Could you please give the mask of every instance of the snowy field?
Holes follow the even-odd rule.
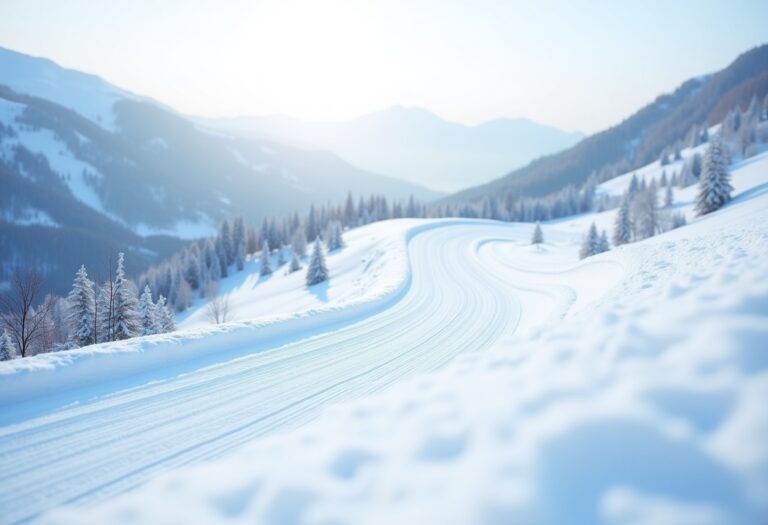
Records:
[[[579,239],[592,221],[610,231],[615,210],[543,224],[544,246],[529,245],[533,225],[464,220],[387,221],[346,233],[347,248],[330,255],[331,283],[309,290],[302,287],[303,273],[258,278],[256,261],[224,283],[236,321],[220,328],[206,324],[203,304],[190,312],[177,333],[0,364],[0,523],[32,521],[50,524],[208,523],[327,524],[462,523],[750,524],[768,521],[768,252],[768,153],[733,166],[734,201],[723,209],[679,229],[578,262]],[[675,192],[675,209],[690,215],[694,188]],[[617,178],[600,189],[621,192]]]

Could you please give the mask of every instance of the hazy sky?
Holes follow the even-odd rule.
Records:
[[[685,79],[724,67],[742,51],[768,40],[768,0],[641,0],[540,0],[536,1],[466,0],[325,1],[321,0],[162,0],[0,0],[0,46],[53,59],[64,66],[91,72],[129,90],[153,97],[186,113],[210,116],[281,113],[312,119],[344,119],[397,104],[425,107],[447,118],[471,124],[502,116],[523,116],[569,130],[597,131],[613,124]]]

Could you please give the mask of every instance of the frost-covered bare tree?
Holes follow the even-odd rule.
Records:
[[[0,310],[2,317],[2,324],[9,335],[15,343],[22,357],[26,357],[34,346],[47,335],[48,325],[47,321],[48,311],[53,304],[49,301],[41,301],[44,281],[41,275],[35,271],[27,272],[17,269],[10,280],[10,288],[0,296]]]
[[[206,312],[209,320],[216,325],[226,323],[230,317],[230,307],[228,297],[220,294],[218,284],[213,282],[209,284],[209,288],[206,292],[206,296],[209,297],[209,301],[206,307]]]

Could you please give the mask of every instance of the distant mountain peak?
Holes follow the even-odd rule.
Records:
[[[579,141],[584,135],[559,130],[522,117],[508,118],[502,117],[477,125],[468,125],[446,119],[424,107],[396,104],[381,110],[348,120],[332,122],[308,122],[297,119],[272,116],[241,119],[223,119],[217,122],[221,128],[254,134],[263,137],[313,148],[331,150],[352,164],[368,170],[424,185],[439,191],[453,191],[490,180],[505,172],[511,166],[521,166],[537,157],[569,147]]]

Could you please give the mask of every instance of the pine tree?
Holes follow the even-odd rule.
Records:
[[[219,236],[221,244],[221,251],[227,267],[234,262],[235,253],[233,246],[231,230],[228,222],[226,219],[220,227]]]
[[[768,92],[763,99],[762,109],[761,120],[763,121],[768,120]]]
[[[300,227],[297,227],[292,236],[291,245],[293,253],[298,257],[302,257],[306,256],[306,238],[304,230]]]
[[[579,253],[579,258],[582,259],[592,256],[598,253],[599,239],[595,223],[593,222],[590,227],[587,234],[584,238]]]
[[[262,244],[262,248],[260,264],[260,276],[266,276],[272,274],[271,262],[270,259],[271,257],[269,244],[267,240],[265,239]]]
[[[636,173],[631,176],[629,187],[628,190],[629,198],[633,197],[635,193],[639,190],[639,185]]]
[[[245,261],[245,243],[241,243],[237,245],[236,263],[236,267],[238,271],[242,271],[244,269]]]
[[[703,167],[703,161],[702,157],[700,153],[696,153],[692,156],[690,165],[691,173],[696,179],[699,179],[701,175]]]
[[[237,217],[234,221],[232,234],[233,250],[236,264],[240,264],[238,260],[241,251],[244,259],[247,249],[247,245],[246,230],[244,220],[242,217]],[[243,268],[238,268],[239,272]]]
[[[155,320],[154,318],[155,333],[167,333],[175,330],[175,325],[173,313],[166,304],[166,298],[162,295],[160,295],[155,306]]]
[[[326,235],[328,251],[330,252],[342,248],[344,245],[342,237],[342,231],[341,224],[337,221],[333,221],[329,224]]]
[[[606,252],[610,250],[610,246],[609,242],[607,238],[607,234],[605,230],[603,230],[598,240],[597,247],[597,253],[601,253]]]
[[[665,207],[671,207],[673,203],[674,199],[672,187],[671,185],[667,185],[666,187],[665,194]]]
[[[216,252],[216,248],[212,240],[210,238],[205,241],[203,252],[203,257],[204,263],[207,269],[207,278],[212,281],[217,281],[221,279],[221,268],[219,258]]]
[[[184,279],[188,282],[192,289],[197,289],[201,286],[200,263],[198,256],[198,250],[194,249],[190,249],[185,256],[183,265],[184,267]]]
[[[140,331],[140,335],[151,335],[157,333],[156,310],[156,306],[152,299],[152,294],[148,283],[144,288],[142,295],[140,296],[138,308],[141,326]]]
[[[329,277],[328,270],[325,262],[325,258],[322,250],[321,241],[318,236],[315,241],[313,251],[307,271],[306,278],[306,282],[307,286],[312,286],[327,280]]]
[[[357,220],[357,213],[355,209],[354,203],[351,192],[349,192],[347,198],[344,211],[344,225],[350,228],[356,226]]]
[[[695,213],[700,216],[717,210],[730,200],[733,189],[730,183],[730,175],[726,161],[723,142],[719,136],[715,136],[711,141],[710,145],[706,152],[702,174],[699,185],[699,192],[695,201]]]
[[[534,231],[532,237],[531,243],[535,245],[543,244],[543,233],[538,220],[535,225]]]
[[[96,338],[97,342],[102,342],[113,341],[114,301],[114,296],[113,291],[114,285],[113,281],[109,280],[103,283],[98,293],[96,303],[96,310],[99,315],[95,315],[96,325]]]
[[[135,293],[131,286],[132,283],[126,279],[124,267],[124,255],[122,252],[118,254],[118,260],[114,284],[114,309],[113,336],[114,340],[121,340],[133,337],[140,333],[141,328],[137,309],[138,303]]]
[[[289,267],[289,273],[292,273],[297,271],[301,269],[301,265],[297,256],[295,252],[294,254],[293,252]]]
[[[15,346],[11,338],[5,330],[0,335],[0,361],[6,361],[10,360],[15,359],[17,354]]]
[[[83,264],[78,271],[73,283],[73,287],[68,296],[68,302],[69,306],[68,319],[70,334],[70,341],[80,347],[92,344],[96,341],[96,336],[94,323],[96,303],[94,284],[88,277],[86,269]]]
[[[306,238],[310,239],[314,238],[318,236],[320,232],[317,222],[318,222],[314,205],[310,205],[310,210],[307,218],[306,227]]]
[[[225,243],[222,239],[222,235],[216,237],[215,246],[216,250],[216,254],[219,261],[219,272],[222,279],[228,277],[228,268],[227,253]]]
[[[624,194],[615,219],[613,234],[613,245],[618,246],[631,242],[632,234],[632,229],[630,213],[630,199],[629,194]]]
[[[278,267],[280,267],[286,263],[285,254],[285,246],[281,244],[278,250],[278,259],[277,263]]]

